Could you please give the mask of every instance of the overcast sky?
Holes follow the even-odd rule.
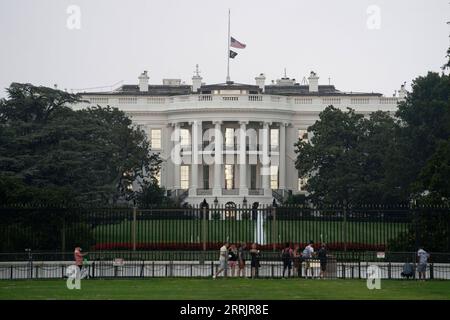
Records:
[[[195,65],[199,63],[203,81],[209,83],[225,82],[226,73],[228,8],[231,8],[231,35],[248,46],[242,50],[236,49],[238,56],[231,63],[231,77],[234,82],[254,83],[256,74],[265,73],[269,82],[282,76],[286,67],[288,76],[300,82],[312,69],[320,76],[319,83],[327,85],[329,81],[342,91],[375,91],[390,96],[406,80],[409,88],[412,79],[429,71],[439,71],[445,60],[445,52],[449,45],[450,0],[321,0],[317,1],[289,0],[221,0],[154,0],[0,0],[0,96],[5,96],[4,89],[12,82],[28,82],[38,85],[52,86],[56,83],[60,89],[75,89],[110,86],[120,81],[129,84],[137,84],[138,73],[148,69],[151,83],[160,84],[163,78],[180,78],[190,84]],[[71,4],[80,8],[80,29],[74,21],[74,15],[66,12]]]

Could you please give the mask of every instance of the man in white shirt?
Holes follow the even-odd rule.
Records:
[[[310,270],[311,269],[311,279],[313,276],[313,270],[312,270],[310,266],[310,260],[313,256],[314,252],[313,243],[313,241],[310,241],[303,251],[302,256],[302,258],[305,262],[305,278],[308,278],[308,270]]]
[[[215,274],[213,276],[214,280],[221,272],[225,271],[225,275],[226,277],[226,272],[228,265],[228,261],[227,263],[228,257],[228,251],[229,243],[227,242],[220,248],[219,265],[220,263],[219,268]]]
[[[430,256],[430,254],[426,252],[423,248],[419,248],[417,255],[419,262],[417,270],[418,270],[419,276],[419,280],[425,280],[426,276],[426,269],[428,260]]]

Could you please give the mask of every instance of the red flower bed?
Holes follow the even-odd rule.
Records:
[[[180,251],[184,250],[188,251],[203,250],[203,243],[136,243],[136,250],[175,250]],[[92,250],[102,250],[106,251],[113,250],[133,250],[133,244],[129,242],[108,242],[106,243],[98,243],[92,247]],[[358,243],[348,242],[346,245],[348,251],[385,251],[387,245],[383,244],[374,244]],[[341,242],[327,243],[327,249],[331,251],[343,251],[345,247],[345,243]],[[220,248],[224,244],[218,242],[208,242],[206,245],[206,250],[215,250]],[[267,244],[263,245],[258,245],[258,249],[268,251],[273,249],[273,244]],[[276,243],[275,246],[277,250],[283,250],[284,244]],[[299,243],[300,248],[304,248],[308,243]],[[247,243],[247,247],[250,248],[251,243]]]

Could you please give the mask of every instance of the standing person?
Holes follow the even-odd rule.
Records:
[[[301,256],[300,251],[300,247],[297,243],[294,247],[293,254],[293,272],[294,276],[296,273],[299,278],[301,275],[300,260]]]
[[[215,274],[213,276],[214,280],[223,270],[226,277],[228,255],[228,248],[229,244],[227,241],[220,249],[219,264],[219,268]]]
[[[80,273],[83,265],[83,257],[86,255],[80,252],[83,250],[79,247],[76,247],[74,251],[74,254],[75,264],[79,269]]]
[[[87,255],[86,253],[82,253],[82,248],[80,247],[76,247],[74,251],[74,254],[75,264],[79,269],[80,274],[80,278],[84,278],[89,276],[84,272],[82,272],[86,270],[83,270],[83,262],[85,258],[83,258]]]
[[[326,247],[324,243],[322,243],[317,255],[319,259],[320,263],[320,278],[322,279],[326,276],[327,260],[327,252]]]
[[[241,277],[241,276],[245,277],[246,276],[245,267],[246,258],[245,255],[246,245],[247,244],[243,243],[239,245],[238,250],[238,276]]]
[[[302,256],[302,260],[305,261],[305,277],[307,280],[308,276],[308,270],[310,270],[311,269],[311,279],[313,276],[313,270],[312,270],[310,266],[310,261],[312,258],[314,253],[314,249],[313,246],[314,242],[311,240],[308,245],[307,245],[303,251]]]
[[[260,264],[259,262],[260,256],[260,252],[257,248],[257,247],[256,243],[253,243],[251,247],[250,253],[251,257],[251,274],[252,278],[254,278],[258,276]]]
[[[418,270],[419,276],[419,280],[425,281],[426,277],[426,273],[427,263],[430,256],[430,254],[426,252],[423,248],[419,248],[417,255],[419,262],[417,270]]]
[[[236,266],[238,258],[238,254],[236,246],[233,244],[231,244],[228,257],[229,257],[228,262],[229,260],[229,266],[231,270],[231,276],[236,276]]]
[[[291,275],[292,263],[293,254],[293,250],[291,248],[289,243],[287,243],[286,242],[285,247],[282,251],[281,255],[283,264],[283,273],[282,277],[285,278],[285,275],[287,269],[288,271],[288,277],[292,276]]]

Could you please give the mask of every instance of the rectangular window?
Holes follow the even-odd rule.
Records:
[[[270,129],[270,146],[271,150],[278,150],[279,144],[279,129]]]
[[[203,189],[209,189],[209,167],[208,165],[204,165],[203,168]]]
[[[153,150],[157,149],[161,149],[162,144],[161,139],[161,129],[151,129],[150,136],[151,147]]]
[[[185,165],[181,165],[183,166],[180,166],[180,183],[181,189],[189,189],[189,166]]]
[[[235,140],[234,132],[234,128],[226,128],[225,131],[225,143],[226,149],[232,149],[234,148]]]
[[[225,165],[225,188],[228,189],[234,189],[234,169],[233,165]]]
[[[159,170],[156,174],[155,176],[157,183],[158,186],[161,187],[161,170]]]
[[[306,187],[307,179],[305,178],[300,178],[299,176],[298,181],[298,191],[306,191]]]
[[[188,129],[180,129],[180,140],[181,146],[189,146],[190,144],[190,133]]]
[[[270,181],[271,189],[278,189],[278,166],[271,166],[270,168],[270,172],[271,176],[270,177]]]
[[[256,165],[250,165],[250,189],[255,190],[256,188],[256,169],[257,169]]]
[[[302,140],[300,141],[308,142],[308,134],[307,130],[301,129],[299,129],[298,132],[298,139]]]

